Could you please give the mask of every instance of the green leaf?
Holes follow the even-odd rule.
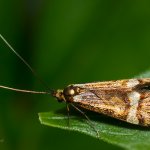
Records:
[[[122,147],[126,149],[138,150],[142,150],[150,149],[150,128],[146,127],[142,127],[137,125],[133,125],[113,118],[107,117],[106,116],[91,112],[87,111],[89,112],[85,112],[90,119],[93,125],[99,133],[99,139],[118,146]],[[70,113],[69,127],[67,124],[68,120],[67,114],[66,116],[65,110],[61,110],[58,112],[49,112],[39,113],[39,117],[41,124],[62,129],[76,131],[91,136],[95,138],[98,138],[96,133],[94,129],[90,126],[88,120],[81,114],[76,114],[74,111]],[[145,78],[150,77],[150,73],[149,71],[137,76],[138,78],[145,77]]]
[[[149,70],[142,73],[134,77],[137,78],[150,78],[150,70],[149,72],[150,68]]]

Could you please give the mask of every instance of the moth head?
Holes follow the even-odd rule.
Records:
[[[57,98],[58,102],[64,102],[62,101],[67,102],[72,102],[73,100],[73,96],[74,96],[80,93],[80,88],[78,87],[72,86],[74,85],[70,85],[68,86],[62,90],[56,90],[55,93],[54,91],[52,95]]]
[[[58,102],[62,102],[65,101],[64,95],[63,94],[63,90],[59,89],[55,91],[52,93],[52,96],[56,97],[58,101]]]

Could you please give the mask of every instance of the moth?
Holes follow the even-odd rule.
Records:
[[[76,109],[86,116],[85,117],[89,120],[87,116],[77,107],[79,107],[95,112],[109,116],[129,123],[144,126],[150,126],[150,78],[133,79],[129,79],[112,81],[99,82],[80,84],[74,84],[70,85],[63,89],[53,90],[49,90],[48,86],[43,82],[27,62],[17,53],[5,39],[1,34],[0,37],[12,51],[18,56],[33,73],[47,88],[49,92],[44,92],[32,91],[17,89],[4,86],[1,85],[0,88],[3,88],[16,91],[22,92],[26,92],[38,94],[49,94],[56,98],[59,102],[65,102],[66,104],[70,104]]]
[[[106,115],[114,118],[128,122],[134,124],[145,126],[150,126],[150,78],[145,78],[141,79],[132,79],[122,80],[110,81],[100,82],[81,84],[76,84],[70,85],[64,89],[62,90],[58,90],[53,93],[53,96],[57,98],[59,102],[60,101],[67,102],[75,104],[75,105],[86,109],[92,111]]]

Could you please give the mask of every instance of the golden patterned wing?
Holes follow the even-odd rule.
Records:
[[[149,96],[147,98],[143,99],[140,100],[138,105],[137,112],[137,117],[139,121],[139,124],[145,126],[150,126],[150,93]]]
[[[150,101],[149,103],[150,95],[150,79],[132,79],[128,80],[122,80],[103,82],[92,83],[82,84],[76,84],[72,86],[80,88],[80,93],[74,96],[73,99],[73,103],[77,105],[86,109],[100,113],[128,122],[135,124],[138,124],[146,126],[150,124],[150,119],[147,119],[147,121],[145,121],[149,114],[150,106]]]

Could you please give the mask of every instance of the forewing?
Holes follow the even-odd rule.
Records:
[[[95,112],[102,113],[118,119],[120,119],[134,124],[149,125],[150,123],[150,87],[150,79],[132,79],[128,80],[122,80],[103,82],[81,84],[73,85],[78,87],[81,89],[81,93],[73,97],[73,103],[77,104],[79,106]]]
[[[118,119],[125,120],[127,115],[126,111],[129,106],[127,95],[128,92],[131,91],[131,87],[127,87],[125,81],[125,80],[121,81],[105,82],[105,85],[103,82],[88,84],[84,85],[84,87],[82,86],[76,85],[82,88],[83,90],[80,94],[73,97],[74,103],[81,107],[86,108],[86,109],[100,113],[102,113]]]
[[[146,126],[150,126],[150,94],[149,92],[149,96],[146,98],[140,100],[138,106],[137,112],[137,116],[139,120],[139,124],[142,125]]]

